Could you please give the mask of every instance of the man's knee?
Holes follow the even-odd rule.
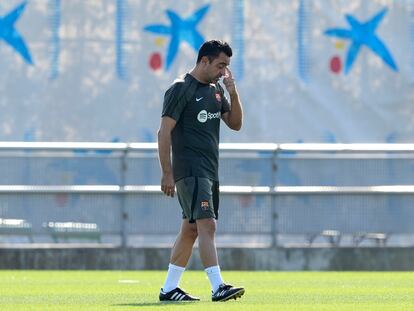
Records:
[[[194,240],[194,242],[197,238],[198,234],[197,227],[194,225],[186,225],[188,226],[183,226],[182,230],[181,228],[181,233],[184,238]]]
[[[214,218],[210,218],[206,219],[200,219],[196,220],[197,226],[198,231],[199,235],[205,235],[214,236],[214,235],[216,231],[216,222]]]

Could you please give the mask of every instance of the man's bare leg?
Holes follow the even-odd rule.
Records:
[[[193,246],[198,235],[197,227],[195,223],[189,223],[188,219],[183,219],[181,226],[181,228],[171,252],[170,263],[182,267],[186,267],[187,264],[192,253]]]
[[[197,227],[195,223],[191,224],[186,218],[182,222],[181,228],[171,252],[170,262],[168,271],[166,279],[163,288],[163,292],[168,292],[178,287],[181,277],[190,258],[192,253],[193,246],[197,237]]]
[[[213,293],[212,298],[213,301],[225,301],[239,298],[243,295],[245,291],[243,287],[235,287],[231,285],[225,284],[222,278],[220,268],[218,264],[218,257],[215,242],[216,220],[212,218],[210,219],[205,219],[197,220],[197,227],[199,242],[199,246],[200,256],[206,272],[211,284]]]
[[[216,222],[215,218],[210,218],[206,219],[200,219],[196,220],[199,241],[198,242],[201,261],[205,268],[218,265],[218,260],[215,242]]]
[[[213,293],[215,292],[223,282],[219,265],[218,264],[218,259],[215,241],[216,224],[216,220],[213,218],[209,218],[207,219],[200,219],[196,221],[199,241],[199,247],[200,257],[203,264],[208,277],[212,286]]]

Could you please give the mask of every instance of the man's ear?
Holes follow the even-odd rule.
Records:
[[[201,59],[201,63],[204,65],[208,65],[210,62],[208,57],[207,56],[203,56]]]

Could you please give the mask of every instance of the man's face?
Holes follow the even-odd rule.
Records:
[[[228,65],[229,67],[230,61],[230,57],[228,57],[225,53],[221,52],[218,57],[214,59],[210,62],[206,56],[206,64],[204,70],[205,68],[206,79],[211,83],[217,83],[220,78],[226,74],[226,69]]]

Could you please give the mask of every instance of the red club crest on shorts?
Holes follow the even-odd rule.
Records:
[[[201,208],[204,210],[208,210],[209,208],[209,202],[207,201],[201,201]]]
[[[221,100],[221,96],[220,93],[216,93],[215,96],[218,102],[221,102],[222,98]]]

